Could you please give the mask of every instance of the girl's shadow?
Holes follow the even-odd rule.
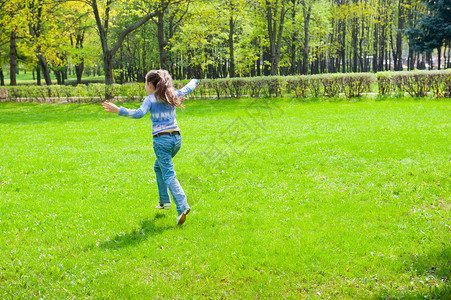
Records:
[[[155,224],[156,220],[166,217],[166,215],[157,213],[153,220],[145,220],[141,221],[141,229],[134,229],[131,233],[119,234],[113,238],[107,241],[103,242],[99,244],[99,248],[104,249],[114,249],[132,246],[140,243],[143,241],[147,240],[150,236],[154,236],[159,234],[166,230],[177,228],[174,226],[159,226]]]

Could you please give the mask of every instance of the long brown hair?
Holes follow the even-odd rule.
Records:
[[[161,100],[172,106],[183,107],[182,102],[183,104],[184,97],[178,97],[175,90],[172,85],[172,79],[168,71],[164,70],[151,70],[145,76],[146,80],[146,84],[152,83],[155,88],[155,97],[159,100]]]

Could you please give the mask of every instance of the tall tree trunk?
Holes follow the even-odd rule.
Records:
[[[166,52],[167,41],[165,40],[164,31],[164,13],[162,13],[158,15],[157,28],[158,29],[157,33],[159,49],[160,69],[168,70],[167,57],[167,50]]]
[[[291,42],[289,46],[290,60],[290,73],[291,75],[295,75],[296,71],[296,46],[298,42],[298,33],[296,29],[291,35]],[[296,0],[292,0],[292,5],[293,5],[291,17],[293,24],[296,22]]]
[[[302,2],[303,9],[304,25],[304,44],[303,59],[302,74],[306,75],[308,74],[309,60],[310,49],[309,48],[309,42],[310,38],[309,33],[310,26],[311,12],[312,5],[311,3],[307,4],[309,5],[307,8],[304,0]]]
[[[235,69],[234,50],[234,42],[233,38],[234,34],[234,21],[232,15],[229,20],[229,38],[228,42],[229,46],[229,60],[230,64],[229,69],[229,75],[231,78],[235,77]]]
[[[17,83],[16,81],[17,65],[16,60],[17,62],[17,56],[16,37],[16,31],[12,30],[10,38],[10,85],[14,87]]]
[[[341,50],[342,68],[342,73],[346,73],[346,25],[344,21],[340,19],[340,23],[342,32],[342,40]]]
[[[271,64],[271,75],[277,75],[279,66],[281,50],[281,45],[284,26],[285,8],[286,0],[281,0],[281,4],[280,15],[279,12],[279,4],[278,0],[274,1],[266,0],[266,14],[268,30],[268,35],[270,44]]]
[[[380,49],[379,54],[380,52],[378,66],[378,71],[382,71],[384,68],[385,50],[386,41],[385,40],[385,30],[386,26],[384,25],[382,25],[380,39],[379,38],[380,44]]]
[[[374,24],[373,41],[373,47],[372,68],[374,73],[376,73],[378,70],[378,29],[378,24]],[[380,20],[380,19],[378,16],[378,20]]]
[[[405,1],[401,0],[399,1],[398,10],[398,23],[396,37],[396,52],[394,55],[394,70],[397,71],[401,71],[403,70],[402,49],[402,34],[401,32],[404,28],[405,22],[404,2]]]
[[[331,51],[328,49],[329,56],[328,71],[330,73],[336,73],[335,59],[335,55],[329,52]],[[332,19],[332,25],[331,23],[332,32],[330,35],[329,41],[328,45],[332,45],[335,43],[337,34],[336,33],[335,19]]]
[[[352,18],[351,22],[352,30],[352,37],[351,41],[353,54],[352,59],[352,68],[351,66],[352,72],[357,73],[358,59],[358,19],[356,18]]]

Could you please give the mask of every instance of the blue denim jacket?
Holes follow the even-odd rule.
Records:
[[[180,130],[177,123],[176,118],[176,107],[170,105],[165,102],[157,100],[153,93],[152,95],[147,96],[139,109],[128,109],[121,106],[119,113],[120,116],[125,116],[133,118],[142,118],[150,110],[150,117],[152,121],[152,135],[165,131],[171,131]],[[178,96],[185,96],[192,92],[197,86],[200,80],[193,79],[186,85],[181,89],[176,92]]]

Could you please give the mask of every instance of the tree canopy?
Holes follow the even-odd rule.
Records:
[[[419,2],[410,0],[220,0],[209,1],[205,0],[33,0],[0,0],[0,78],[3,85],[4,70],[10,71],[10,84],[14,84],[18,66],[36,71],[38,85],[42,74],[46,84],[51,84],[49,73],[53,72],[61,85],[70,70],[77,74],[77,82],[81,84],[83,72],[95,67],[97,74],[102,67],[106,83],[134,81],[144,81],[144,75],[149,69],[160,68],[168,69],[175,78],[181,79],[195,76],[200,78],[327,73],[334,72],[367,72],[371,71],[412,69],[420,66],[419,61],[428,59],[431,69],[434,64],[432,52],[437,50],[439,60],[443,55],[445,67],[450,67],[451,17],[450,0],[423,0]]]

